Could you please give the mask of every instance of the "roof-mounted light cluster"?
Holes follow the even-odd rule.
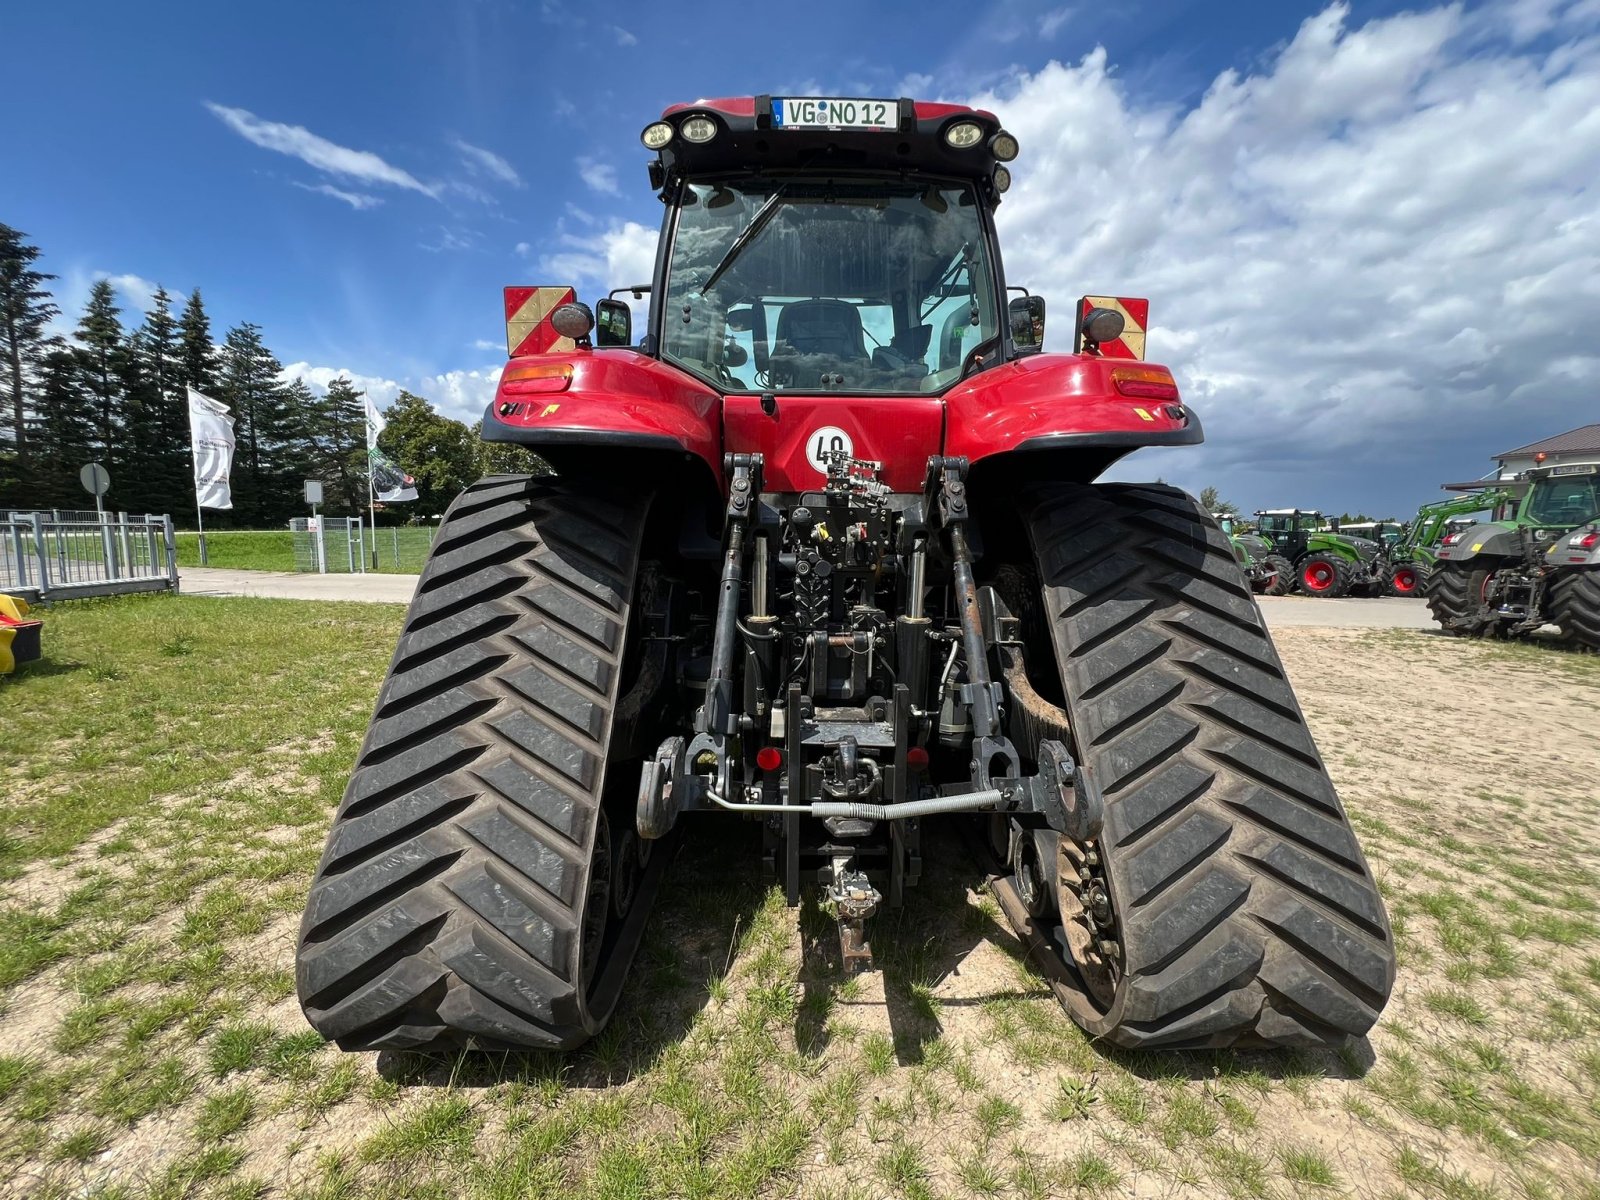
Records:
[[[704,144],[714,139],[720,131],[720,126],[716,120],[704,114],[692,114],[682,119],[676,126],[667,120],[656,121],[645,127],[641,134],[641,141],[648,150],[658,151],[663,149],[677,137],[694,144]]]
[[[1014,135],[1002,130],[987,138],[987,148],[996,161],[992,176],[992,182],[996,193],[1004,194],[1011,186],[1012,178],[1009,169],[1002,164],[1015,160],[1020,150],[1019,144]],[[953,122],[944,128],[943,135],[945,141],[952,149],[965,150],[974,148],[985,142],[983,127],[975,121],[962,119]]]

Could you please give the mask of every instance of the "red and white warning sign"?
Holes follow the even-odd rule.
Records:
[[[1142,297],[1083,296],[1080,302],[1079,324],[1092,308],[1112,309],[1124,316],[1125,330],[1119,338],[1100,344],[1099,351],[1102,356],[1108,357],[1143,360],[1145,356],[1146,331],[1148,323],[1149,300]]]
[[[575,349],[574,341],[557,333],[550,323],[550,315],[561,305],[576,300],[575,288],[566,286],[507,286],[504,291],[508,354],[512,356],[569,352]]]

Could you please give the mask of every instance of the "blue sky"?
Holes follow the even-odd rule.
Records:
[[[201,285],[218,328],[253,319],[285,362],[316,383],[348,370],[384,397],[403,384],[471,420],[503,359],[499,287],[577,280],[588,294],[630,280],[660,217],[646,186],[639,128],[671,101],[718,94],[799,91],[988,99],[1024,138],[1016,189],[1001,212],[1012,276],[1025,273],[1065,309],[1084,290],[1115,290],[1153,298],[1153,357],[1167,357],[1188,381],[1213,433],[1213,446],[1195,458],[1151,461],[1167,478],[1196,487],[1216,481],[1243,504],[1403,507],[1427,498],[1436,479],[1479,473],[1489,452],[1596,418],[1592,348],[1582,343],[1587,307],[1552,316],[1516,344],[1570,359],[1571,397],[1495,405],[1511,384],[1447,357],[1430,370],[1382,356],[1394,333],[1333,304],[1334,297],[1368,293],[1375,246],[1340,274],[1349,228],[1357,241],[1406,198],[1325,211],[1340,189],[1287,177],[1303,164],[1338,172],[1336,150],[1349,149],[1343,180],[1365,173],[1374,152],[1419,169],[1436,146],[1443,156],[1460,137],[1430,130],[1425,118],[1515,77],[1505,104],[1592,105],[1594,0],[1509,0],[1395,17],[1402,6],[1148,1],[1115,5],[988,3],[695,5],[467,3],[12,5],[6,36],[22,50],[7,86],[0,219],[27,231],[73,307],[93,278],[109,274],[131,303],[158,281],[174,293]],[[1394,262],[1432,305],[1442,284],[1472,300],[1435,314],[1417,336],[1448,345],[1469,334],[1471,355],[1499,352],[1494,309],[1575,257],[1496,266],[1478,210],[1541,204],[1555,222],[1596,210],[1586,179],[1511,181],[1511,194],[1490,201],[1471,175],[1436,184],[1460,201],[1421,219],[1461,237],[1418,260],[1431,276],[1442,256],[1489,261],[1437,280]],[[1295,296],[1306,306],[1299,332],[1232,330],[1218,343],[1216,312],[1242,296],[1240,311],[1281,317],[1299,262],[1259,270],[1261,258],[1327,251]],[[1570,168],[1598,167],[1597,134],[1580,122],[1506,137],[1560,136]],[[1339,466],[1297,444],[1307,428]]]

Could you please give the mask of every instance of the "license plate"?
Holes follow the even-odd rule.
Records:
[[[773,103],[773,126],[781,128],[841,128],[888,131],[894,129],[898,120],[898,102],[886,100],[824,98],[774,98]]]
[[[1587,475],[1596,473],[1598,468],[1594,465],[1558,465],[1550,468],[1550,476],[1556,476]]]

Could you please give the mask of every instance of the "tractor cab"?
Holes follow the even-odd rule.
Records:
[[[1305,552],[1309,532],[1323,528],[1323,516],[1319,511],[1290,508],[1273,510],[1257,510],[1254,514],[1257,519],[1257,532],[1271,543],[1276,551],[1292,562]]]
[[[665,209],[652,280],[619,287],[589,311],[572,288],[507,288],[509,363],[483,427],[485,439],[529,444],[561,470],[602,425],[643,449],[680,445],[705,463],[720,486],[725,455],[760,455],[766,491],[795,496],[824,486],[829,454],[878,464],[892,494],[920,495],[932,457],[959,457],[1010,487],[1017,470],[978,465],[984,457],[1038,450],[1016,465],[1038,476],[1091,478],[1137,445],[1198,443],[1203,435],[1167,368],[1143,363],[1148,304],[1137,297],[1084,296],[1076,308],[1068,353],[1045,354],[1046,300],[1006,282],[994,221],[1020,147],[992,113],[964,106],[908,100],[808,99],[756,95],[672,106],[642,130],[650,183]],[[636,331],[632,301],[649,296],[648,314]]]

